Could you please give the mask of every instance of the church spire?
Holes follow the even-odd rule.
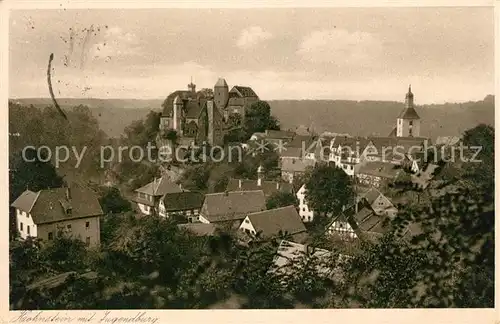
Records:
[[[413,98],[413,94],[411,90],[411,84],[410,84],[408,89],[408,93],[406,94],[406,98]]]

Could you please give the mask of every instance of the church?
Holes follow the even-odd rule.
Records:
[[[253,103],[259,100],[257,94],[249,87],[235,85],[230,91],[225,79],[219,78],[213,88],[196,91],[196,85],[191,82],[187,85],[187,90],[177,90],[168,95],[163,103],[157,140],[158,147],[170,146],[173,140],[179,145],[185,146],[198,145],[205,143],[214,146],[224,144],[224,136],[229,128],[235,125],[229,121],[237,120],[239,125],[244,119],[245,112]]]

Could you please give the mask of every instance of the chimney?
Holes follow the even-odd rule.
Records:
[[[71,199],[71,191],[69,185],[66,189],[66,199],[69,200]]]
[[[260,165],[257,170],[257,186],[259,186],[259,188],[262,184],[263,169],[262,165]]]
[[[184,191],[181,183],[179,183],[179,187],[181,191]]]
[[[355,204],[355,214],[359,213],[358,212],[358,201],[356,201]]]
[[[238,181],[238,186],[241,190],[242,184],[242,182],[240,178]]]
[[[278,180],[276,183],[276,189],[279,190],[280,188],[280,183]]]

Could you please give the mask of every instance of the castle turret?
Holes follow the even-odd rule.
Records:
[[[182,112],[183,102],[179,95],[178,95],[174,98],[173,105],[173,129],[177,131],[178,135],[180,133],[182,128],[181,121]]]
[[[400,114],[397,119],[396,132],[397,137],[420,137],[420,118],[414,108],[414,96],[411,90],[411,84],[405,98],[405,105],[403,110]]]
[[[226,107],[229,98],[229,88],[224,78],[219,78],[217,82],[214,87],[214,99],[216,107],[220,109],[222,109]]]

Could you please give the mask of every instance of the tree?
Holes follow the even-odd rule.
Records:
[[[129,126],[125,127],[124,133],[125,135],[122,142],[127,145],[136,145],[145,148],[149,142],[154,142],[159,129],[160,117],[160,113],[152,111],[150,111],[144,120],[139,120],[132,122]]]
[[[305,197],[312,210],[313,210],[320,215],[336,215],[341,212],[343,207],[354,201],[353,200],[354,194],[352,182],[348,175],[341,169],[327,164],[326,164],[320,164],[313,169],[310,176],[305,185],[306,190]]]
[[[251,105],[249,109],[245,113],[245,121],[244,128],[246,132],[249,137],[256,132],[263,132],[268,129],[279,129],[279,124],[276,118],[271,116],[271,109],[269,105],[266,101],[257,101]]]
[[[20,153],[15,155],[11,160],[10,202],[16,199],[19,195],[27,189],[35,192],[43,189],[63,187],[64,183],[63,178],[59,176],[54,166],[49,162],[41,162],[46,160],[46,155],[42,152],[38,157],[35,149],[26,149],[24,159]]]
[[[129,201],[123,198],[118,188],[114,187],[100,187],[100,193],[99,202],[105,214],[114,213],[120,213],[132,210],[131,204]]]
[[[180,181],[184,188],[195,191],[204,191],[208,189],[207,185],[210,174],[210,167],[206,163],[199,165],[195,165],[188,167],[182,175]]]
[[[207,98],[212,98],[214,96],[213,91],[213,89],[211,88],[203,88],[199,91]]]
[[[345,295],[346,302],[356,302],[358,307],[390,308],[425,307],[493,307],[494,293],[494,216],[492,196],[462,188],[456,193],[450,193],[434,198],[430,206],[421,206],[416,208],[406,207],[401,210],[396,218],[390,222],[389,230],[384,237],[374,244],[367,242],[346,268],[347,277]]]
[[[481,162],[467,161],[465,170],[466,174],[466,179],[470,180],[470,183],[481,186],[485,186],[492,191],[494,187],[494,145],[494,129],[491,125],[481,124],[464,132],[463,139],[463,143],[466,148],[468,153],[466,157],[471,159],[478,149],[480,150],[474,160]]]
[[[278,191],[268,197],[266,203],[266,208],[269,209],[273,209],[293,205],[297,206],[298,202],[296,196],[292,193],[290,192]]]

